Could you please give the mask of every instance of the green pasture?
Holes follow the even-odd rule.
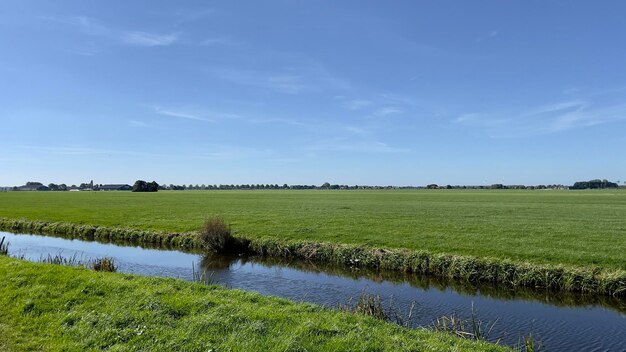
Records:
[[[106,192],[0,192],[0,217],[63,222],[175,232],[196,231],[206,217],[218,215],[228,220],[237,235],[253,238],[268,237],[296,240],[355,244],[391,248],[423,249],[434,252],[511,259],[547,264],[558,264],[626,269],[626,190],[566,191],[538,190],[373,190],[369,191],[270,190],[266,191],[161,191],[156,193]]]

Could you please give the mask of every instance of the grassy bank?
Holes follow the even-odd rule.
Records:
[[[222,216],[230,222],[237,235],[254,239],[267,238],[271,239],[349,244],[385,248],[398,248],[485,258],[494,258],[535,263],[609,268],[626,270],[626,258],[623,254],[626,249],[626,191],[538,191],[458,190],[382,191],[192,191],[147,193],[113,192],[0,192],[0,217],[60,222],[171,233],[183,233],[197,230],[205,218],[212,215]]]
[[[428,252],[402,249],[382,249],[365,246],[301,241],[289,241],[271,238],[249,239],[241,239],[237,242],[245,243],[239,250],[268,257],[281,258],[336,264],[342,266],[371,268],[421,274],[475,283],[486,282],[504,285],[511,287],[528,287],[547,290],[581,292],[586,293],[619,296],[626,296],[626,270],[592,267],[588,268],[575,266],[540,264],[499,259],[432,253]],[[0,229],[18,232],[50,234],[91,240],[114,241],[124,241],[136,244],[152,245],[188,249],[199,249],[201,244],[194,233],[174,234],[97,226],[9,219],[0,218]]]
[[[501,351],[501,347],[454,338],[448,335],[424,330],[410,330],[364,316],[327,310],[310,304],[303,304],[256,294],[191,283],[173,279],[150,278],[119,274],[94,272],[90,270],[27,262],[0,256],[0,347],[4,351],[79,351],[108,349],[112,350],[189,351],[267,351],[365,350],[460,351]]]

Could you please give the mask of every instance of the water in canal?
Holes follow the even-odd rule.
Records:
[[[213,255],[209,256],[172,250],[154,249],[45,236],[7,233],[0,232],[10,244],[9,255],[37,261],[50,255],[74,256],[84,261],[111,256],[121,272],[145,275],[174,277],[191,280],[193,267],[212,272],[212,279],[225,287],[256,291],[263,294],[283,297],[298,301],[307,301],[331,307],[348,304],[355,301],[361,293],[380,295],[383,299],[383,304],[406,316],[413,304],[412,326],[431,326],[438,317],[454,315],[469,319],[473,308],[478,319],[495,324],[489,338],[510,345],[519,344],[520,336],[532,333],[546,351],[626,351],[626,299],[600,296],[591,296],[519,289],[514,291],[489,285],[471,286],[459,283],[393,272],[378,272],[299,262],[287,262],[254,257]]]

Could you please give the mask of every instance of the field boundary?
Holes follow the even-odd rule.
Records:
[[[401,271],[411,273],[430,275],[475,283],[486,282],[504,285],[510,287],[528,287],[546,290],[557,290],[615,296],[626,296],[626,270],[591,267],[587,268],[561,265],[543,265],[504,259],[433,253],[421,250],[391,249],[374,248],[356,245],[323,243],[300,241],[288,241],[270,238],[241,239],[248,253],[262,256],[330,263],[347,266]],[[0,230],[66,236],[88,240],[125,241],[135,244],[143,244],[184,249],[202,249],[195,233],[171,233],[68,223],[0,218]]]

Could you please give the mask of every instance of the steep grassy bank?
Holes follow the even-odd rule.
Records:
[[[528,287],[546,290],[567,291],[618,296],[626,296],[626,270],[593,267],[589,268],[561,265],[541,265],[525,262],[488,258],[433,253],[400,249],[383,249],[352,245],[279,240],[271,238],[239,239],[246,245],[241,249],[251,254],[273,257],[337,264],[343,266],[362,267],[422,274],[474,283],[485,282],[495,283],[513,287]],[[5,219],[0,218],[0,230],[59,235],[92,240],[97,239],[107,241],[125,241],[135,244],[153,245],[186,249],[200,249],[200,244],[195,234],[172,234],[156,232],[63,223],[55,223]]]
[[[33,263],[0,256],[0,349],[10,351],[82,351],[107,349],[114,350],[187,351],[305,351],[384,351],[501,351],[505,348],[483,343],[478,343],[424,330],[409,330],[368,317],[323,309],[315,305],[299,303],[215,286],[206,286],[173,279],[152,278],[110,273],[99,273],[85,269]]]

